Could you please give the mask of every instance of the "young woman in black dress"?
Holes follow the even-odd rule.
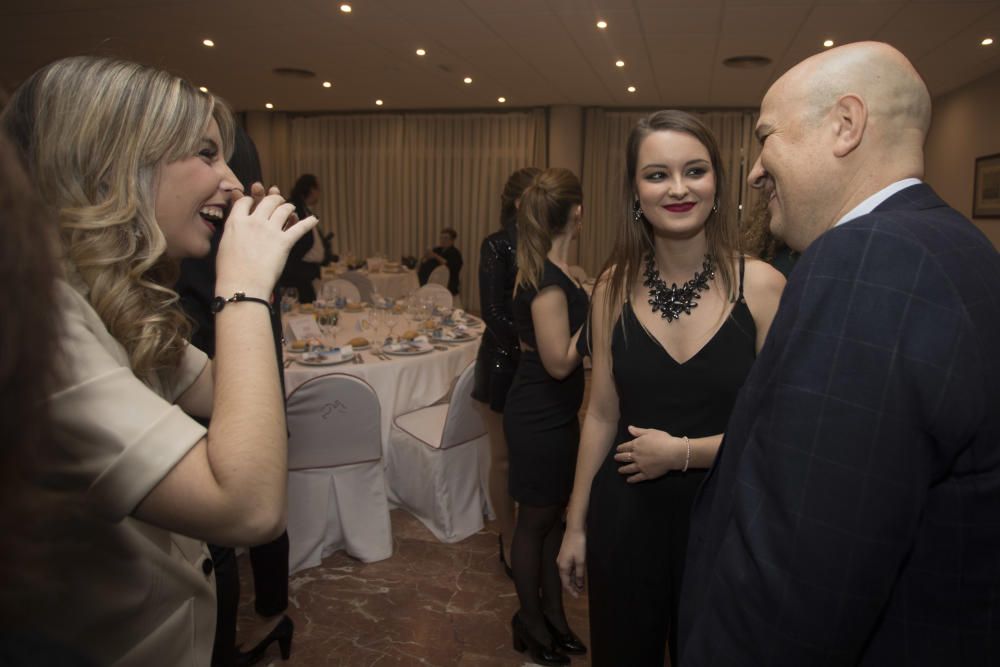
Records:
[[[496,516],[500,531],[499,545],[501,562],[510,577],[509,557],[515,522],[514,503],[508,492],[508,453],[503,431],[503,414],[506,398],[518,364],[520,351],[513,319],[512,303],[516,277],[517,209],[522,193],[541,171],[535,167],[524,167],[511,174],[501,195],[500,229],[486,237],[481,244],[479,271],[480,305],[486,331],[481,340],[476,362],[473,398],[483,404],[482,414],[489,434],[490,448],[489,493],[491,505]]]
[[[732,405],[769,328],[785,281],[781,274],[762,262],[741,257],[718,146],[710,131],[691,114],[662,110],[638,122],[627,143],[624,217],[616,245],[595,289],[591,324],[593,361],[590,397],[563,544],[558,559],[565,588],[574,595],[583,589],[585,566],[588,574],[592,664],[598,666],[663,667],[668,635],[672,664],[676,664],[676,619],[691,504],[699,484],[715,458]]]
[[[578,178],[566,169],[551,168],[541,173],[523,193],[518,211],[517,263],[519,267],[513,303],[514,322],[521,348],[521,360],[505,403],[504,426],[510,457],[509,494],[520,504],[512,548],[512,567],[520,608],[511,621],[515,648],[519,651],[530,650],[532,661],[545,665],[569,664],[566,653],[583,654],[587,650],[569,628],[563,609],[561,586],[555,560],[563,535],[562,517],[571,491],[580,431],[578,417],[584,391],[584,375],[576,345],[588,310],[588,298],[580,285],[567,275],[567,255],[572,239],[578,234],[581,223],[582,190]]]

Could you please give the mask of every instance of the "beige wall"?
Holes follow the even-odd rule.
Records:
[[[925,179],[945,201],[971,219],[975,158],[1000,152],[1000,70],[933,100],[933,121],[926,145]],[[979,218],[972,220],[992,241],[1000,250],[1000,218]]]

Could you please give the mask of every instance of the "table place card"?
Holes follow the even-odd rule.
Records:
[[[306,314],[307,315],[289,315],[284,318],[285,339],[290,341],[299,340],[307,340],[311,338],[319,339],[323,335],[318,325],[314,316]]]

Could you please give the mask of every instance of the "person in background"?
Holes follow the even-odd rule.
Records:
[[[288,568],[289,546],[287,532],[283,532],[275,541],[250,547],[249,554],[255,589],[254,605],[256,611],[265,621],[262,637],[246,652],[236,651],[236,624],[240,593],[240,585],[235,551],[232,547],[209,544],[215,569],[218,605],[216,630],[212,661],[213,666],[250,665],[262,658],[269,644],[278,641],[286,655],[290,650],[294,627],[291,619],[285,615],[288,605]],[[180,305],[195,324],[191,339],[193,345],[207,354],[211,360],[215,355],[215,321],[212,309],[216,279],[216,257],[225,226],[219,224],[211,240],[211,250],[207,257],[182,259],[180,277],[175,288],[180,298]],[[233,153],[227,163],[241,184],[259,184],[263,179],[256,147],[244,129],[236,125]],[[271,329],[274,340],[275,358],[284,395],[280,314],[275,310],[271,315]],[[209,427],[209,419],[199,419],[199,423]],[[278,303],[278,295],[272,293],[272,303]]]
[[[421,286],[426,284],[433,270],[439,266],[446,266],[449,271],[448,289],[454,296],[459,293],[460,280],[459,273],[463,265],[463,259],[460,251],[454,246],[457,238],[457,232],[452,228],[446,228],[441,231],[439,238],[439,245],[428,250],[423,255],[418,271],[418,279]]]
[[[75,57],[57,61],[36,72],[19,87],[0,117],[0,128],[13,144],[39,195],[59,222],[61,274],[55,285],[59,371],[49,389],[50,439],[34,451],[32,485],[59,498],[58,507],[33,530],[39,541],[49,540],[56,572],[72,572],[64,587],[36,589],[26,579],[13,581],[2,594],[18,604],[20,624],[45,628],[51,638],[101,665],[209,665],[216,617],[214,566],[204,541],[244,546],[272,540],[283,530],[286,498],[287,438],[269,318],[270,292],[292,245],[317,223],[313,217],[283,229],[294,208],[273,192],[255,204],[224,162],[234,136],[232,116],[223,104],[182,79],[153,68],[102,57]],[[190,326],[172,289],[181,259],[209,254],[215,226],[227,220],[216,264],[216,358],[213,363],[188,343]],[[188,415],[212,416],[208,431]]]
[[[510,545],[514,533],[515,507],[508,490],[508,453],[503,431],[503,412],[507,394],[517,367],[520,352],[513,318],[512,301],[517,271],[516,257],[517,239],[517,211],[522,192],[541,171],[533,166],[516,170],[508,179],[501,195],[500,229],[487,236],[481,244],[479,271],[480,305],[486,331],[482,338],[476,361],[473,398],[480,402],[490,441],[489,491],[491,504],[499,525],[499,559],[508,576],[513,576],[509,565]]]
[[[326,255],[325,247],[317,227],[311,233],[304,236],[293,247],[278,282],[279,288],[295,288],[298,292],[298,298],[301,303],[310,303],[316,300],[316,295],[313,281],[319,279]],[[312,174],[303,174],[296,181],[289,195],[288,201],[295,206],[295,213],[301,221],[313,215],[311,208],[319,202],[321,192],[317,177]]]
[[[576,344],[587,314],[588,298],[581,286],[568,275],[568,254],[571,241],[578,236],[582,222],[582,191],[578,178],[567,169],[551,168],[535,176],[523,192],[517,211],[517,274],[512,313],[521,348],[520,361],[504,407],[504,429],[509,452],[509,490],[518,507],[511,562],[520,608],[511,620],[514,648],[519,651],[528,650],[533,661],[548,665],[569,665],[567,654],[586,654],[586,647],[570,629],[564,611],[556,557],[563,535],[563,514],[571,491],[580,431],[578,417],[584,394],[584,372]]]
[[[784,283],[781,274],[763,262],[744,258],[738,250],[738,228],[727,197],[728,185],[716,138],[698,118],[683,111],[665,110],[641,119],[630,133],[626,146],[622,212],[616,244],[595,288],[590,327],[593,357],[590,395],[559,565],[567,591],[579,595],[587,575],[592,665],[601,666],[662,667],[668,644],[671,664],[676,665],[678,607],[691,503],[714,458],[738,391],[764,341]]]
[[[749,219],[743,230],[743,249],[745,253],[752,257],[760,259],[774,266],[787,279],[798,257],[797,253],[790,248],[770,231],[770,216],[767,199],[760,197],[750,213]]]
[[[1000,255],[985,235],[923,182],[925,137],[931,120],[931,99],[923,80],[905,56],[888,44],[864,42],[829,49],[796,65],[777,80],[764,95],[755,132],[763,148],[748,177],[769,202],[772,231],[801,255],[792,273],[766,343],[736,402],[719,456],[694,505],[682,603],[680,664],[689,667],[708,665],[994,665],[1000,654],[1000,407]]]

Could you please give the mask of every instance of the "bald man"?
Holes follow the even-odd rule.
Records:
[[[930,97],[921,79],[904,56],[884,43],[858,43],[827,51],[793,67],[766,92],[756,130],[763,150],[749,178],[768,198],[772,230],[803,255],[791,274],[768,337],[734,407],[723,444],[694,506],[680,616],[680,666],[723,665],[1000,665],[1000,257],[988,239],[922,182],[924,140],[930,120]]]

